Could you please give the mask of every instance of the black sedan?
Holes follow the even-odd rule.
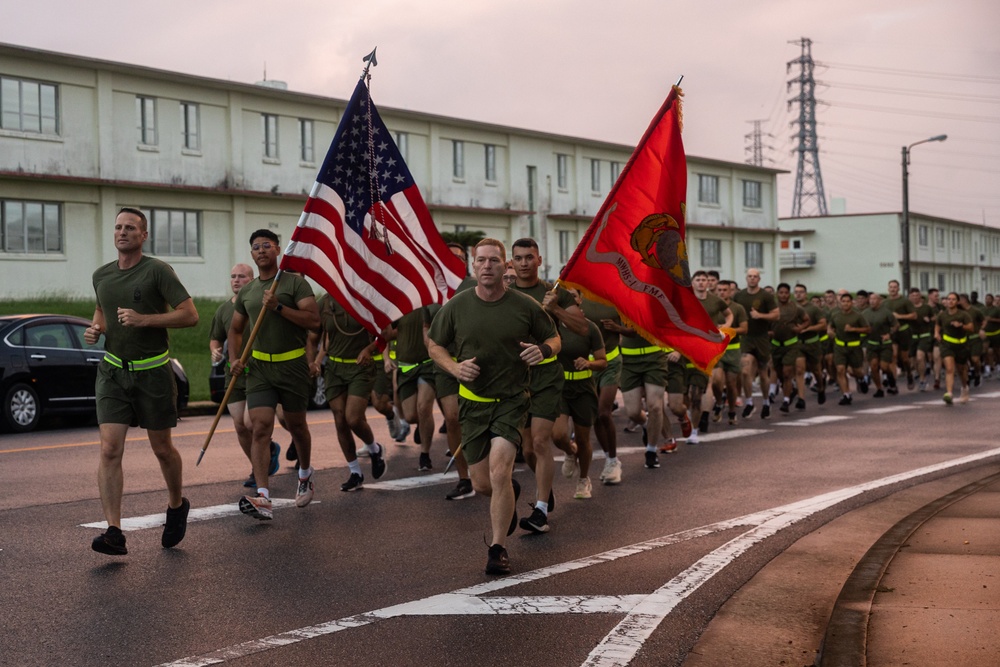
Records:
[[[95,347],[84,343],[83,333],[91,323],[83,318],[65,315],[36,314],[0,316],[0,396],[2,400],[2,425],[15,432],[27,432],[37,427],[42,416],[74,414],[92,416],[96,413],[95,383],[98,366],[103,357],[103,339]],[[170,359],[177,383],[179,409],[188,405],[189,383],[183,368],[176,359]]]

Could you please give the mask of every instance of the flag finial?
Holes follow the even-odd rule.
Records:
[[[366,64],[362,73],[361,78],[363,79],[368,75],[370,66],[378,66],[376,55],[377,47],[375,47],[370,53],[363,58],[363,60]]]

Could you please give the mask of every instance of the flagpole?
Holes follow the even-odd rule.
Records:
[[[225,410],[239,376],[233,375],[204,443],[197,460],[196,467],[200,465],[220,420]],[[262,307],[261,311],[253,328],[248,338],[244,343],[244,349],[240,359],[241,365],[245,366],[251,353],[253,343],[258,333],[267,311]],[[283,271],[279,269],[269,290],[271,294],[275,293]]]

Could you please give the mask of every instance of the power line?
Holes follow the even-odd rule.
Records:
[[[901,148],[900,144],[893,144],[882,142],[875,142],[866,140],[854,139],[850,139],[829,135],[819,135],[820,139],[836,143],[841,142],[861,144],[868,146],[879,146],[898,149]],[[948,150],[940,147],[935,150],[936,153],[966,157],[982,158],[989,160],[1000,160],[1000,154],[993,154],[971,153],[959,151]]]
[[[962,121],[979,122],[995,124],[1000,124],[1000,117],[994,116],[976,116],[960,114],[939,113],[922,111],[911,109],[904,109],[866,105],[861,105],[842,102],[822,102],[831,107],[847,108],[860,110],[903,115],[928,117]]]
[[[824,61],[815,64],[834,69],[842,69],[852,71],[889,74],[904,76],[945,80],[995,84],[1000,84],[1000,77],[961,74],[902,69],[828,62]]]
[[[1000,174],[1000,170],[986,169],[979,167],[945,164],[935,162],[927,166],[933,167],[967,171],[973,171],[981,173],[996,173]],[[875,160],[882,161],[888,159],[888,156],[873,156],[859,155],[855,153],[843,153],[836,151],[830,151],[827,149],[823,149],[822,154],[840,155],[850,157],[857,159]]]
[[[961,94],[936,91],[923,91],[914,89],[898,88],[892,88],[881,86],[871,86],[827,81],[821,83],[830,87],[880,93],[959,101],[1000,104],[1000,97]]]

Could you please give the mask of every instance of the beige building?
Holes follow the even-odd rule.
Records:
[[[45,295],[90,298],[92,270],[115,257],[110,224],[121,205],[146,209],[151,222],[148,252],[171,263],[193,295],[222,297],[228,290],[228,268],[248,257],[248,234],[266,226],[288,240],[347,101],[288,91],[279,85],[244,84],[0,44],[0,274],[4,298],[34,298]],[[508,243],[522,236],[535,236],[543,252],[545,275],[553,279],[571,255],[631,153],[629,146],[382,107],[381,111],[441,231],[480,230]],[[777,274],[776,170],[689,156],[688,241],[691,268],[715,268],[725,275],[741,277],[748,266],[762,269],[766,282]]]
[[[902,213],[892,212],[781,219],[778,261],[781,280],[793,284],[800,281],[813,291],[844,288],[854,291],[860,289],[885,292],[888,281],[894,279],[902,282]],[[1000,229],[991,227],[910,212],[910,242],[911,286],[925,291],[930,288],[959,292],[1000,293]]]

